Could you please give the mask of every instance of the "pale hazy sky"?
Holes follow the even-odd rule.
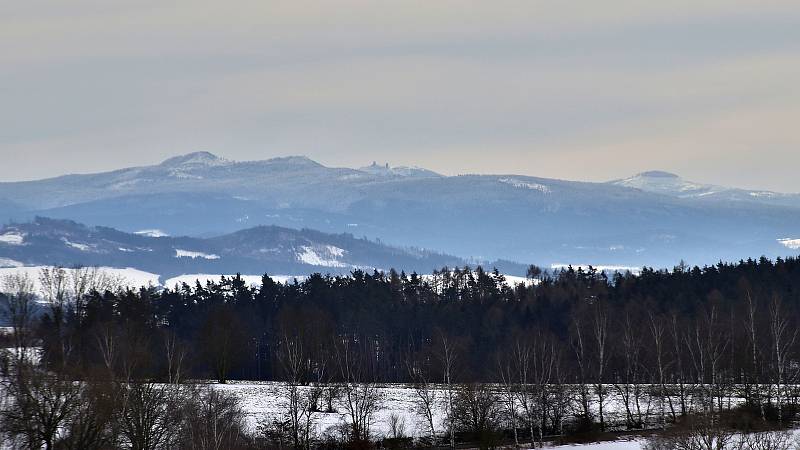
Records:
[[[800,8],[798,0],[536,1],[371,0],[367,1],[240,1],[0,0],[0,180],[8,181],[156,163],[172,155],[202,150],[240,161],[301,153],[330,166],[362,166],[375,160],[396,165],[420,165],[445,173],[515,173],[570,179],[607,180],[650,169],[671,170],[698,181],[795,192],[800,191]]]

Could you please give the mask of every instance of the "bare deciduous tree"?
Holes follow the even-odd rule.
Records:
[[[577,376],[578,401],[581,409],[581,419],[586,423],[591,423],[593,419],[591,407],[591,397],[589,387],[589,354],[583,328],[584,327],[583,320],[576,311],[572,316],[572,321],[570,343],[573,349],[578,367]]]
[[[598,397],[598,410],[601,430],[605,430],[605,409],[606,393],[604,384],[605,380],[605,371],[608,360],[609,354],[607,350],[608,336],[608,314],[605,304],[599,300],[595,300],[593,307],[592,322],[592,328],[595,345],[595,390]]]
[[[313,390],[305,388],[308,383],[311,370],[311,361],[305,350],[304,343],[301,337],[292,335],[284,334],[276,355],[284,375],[284,382],[282,388],[285,404],[285,414],[294,449],[310,448],[311,442],[311,430],[315,417],[316,409],[313,404],[315,399]]]
[[[29,350],[32,333],[31,328],[34,310],[35,290],[34,282],[26,273],[15,273],[3,277],[0,284],[1,292],[6,296],[6,301],[4,314],[11,325],[12,331],[12,337],[15,349],[15,357],[19,360],[26,360],[30,357]]]
[[[82,383],[79,404],[69,420],[62,429],[62,435],[58,447],[67,450],[103,450],[118,446],[117,438],[119,434],[115,420],[118,406],[119,390],[116,384],[103,380],[98,382],[94,380],[87,380]]]
[[[51,373],[36,367],[25,361],[22,361],[14,367],[14,373],[4,383],[5,392],[10,401],[2,412],[2,427],[11,434],[21,438],[28,448],[39,448],[43,446],[49,450],[54,448],[59,430],[68,423],[80,404],[80,385],[56,373]]]
[[[497,438],[496,434],[499,424],[499,412],[498,401],[488,385],[473,383],[459,385],[454,401],[454,416],[457,428],[462,431],[471,435],[479,444],[481,448],[494,448]]]
[[[776,404],[778,412],[778,418],[779,422],[783,422],[784,385],[785,374],[790,354],[796,340],[798,331],[790,326],[790,321],[789,316],[785,310],[779,297],[775,296],[770,304],[769,313],[769,325],[771,341],[773,371],[776,388]]]
[[[240,448],[244,448],[248,441],[246,429],[245,415],[240,406],[237,398],[232,394],[206,387],[196,388],[183,395],[183,399],[179,438],[180,448],[188,450],[234,450]]]
[[[388,419],[389,431],[389,438],[396,440],[406,438],[405,424],[405,420],[403,416],[396,413],[391,413]]]
[[[441,365],[443,382],[445,389],[445,409],[446,420],[451,448],[455,448],[455,420],[453,408],[454,396],[455,392],[454,385],[455,367],[457,358],[457,354],[454,345],[451,341],[444,333],[440,333],[439,338],[439,348],[437,352],[437,356]]]
[[[178,435],[179,411],[175,396],[179,395],[174,386],[144,382],[135,382],[122,384],[121,403],[118,421],[121,435],[126,446],[133,450],[167,450],[175,447]]]
[[[342,337],[337,342],[335,347],[337,363],[342,381],[342,399],[344,411],[350,428],[352,442],[366,442],[370,440],[374,416],[382,407],[374,376],[370,372],[370,356],[373,350],[357,339]]]
[[[435,445],[437,436],[434,414],[438,406],[439,396],[439,390],[433,382],[432,384],[427,361],[414,360],[406,362],[409,375],[413,382],[412,386],[413,390],[413,400],[415,407],[415,412],[423,418],[427,429],[430,445]]]
[[[513,355],[506,352],[502,352],[496,356],[500,383],[499,385],[502,396],[502,401],[505,411],[505,416],[508,422],[508,426],[513,432],[515,448],[519,448],[520,445],[517,424],[517,405],[519,384],[516,378],[517,372],[515,368]]]
[[[671,364],[666,359],[667,353],[665,349],[666,329],[664,324],[665,318],[657,316],[651,309],[648,313],[648,327],[653,345],[653,351],[655,358],[656,373],[658,381],[659,397],[659,415],[662,430],[666,428],[666,405],[667,401],[666,378],[666,372],[669,368]]]
[[[164,355],[166,360],[167,378],[168,383],[173,384],[179,384],[183,379],[183,372],[184,366],[188,353],[188,349],[180,340],[176,334],[168,330],[163,333]]]

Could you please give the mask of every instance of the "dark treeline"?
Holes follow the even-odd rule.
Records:
[[[285,339],[304,339],[306,350],[330,356],[337,341],[348,340],[370,354],[370,377],[381,382],[411,382],[408,363],[416,355],[436,350],[445,338],[458,351],[458,381],[497,381],[497,357],[521,340],[552,339],[562,352],[562,363],[574,381],[582,364],[587,380],[612,381],[627,374],[628,357],[635,353],[646,368],[639,381],[655,381],[652,366],[658,357],[671,359],[668,376],[674,380],[680,367],[694,380],[708,381],[722,373],[739,381],[769,382],[775,320],[785,325],[786,340],[794,330],[800,298],[800,261],[791,257],[773,262],[766,259],[700,268],[676,267],[672,272],[644,269],[640,275],[616,274],[610,277],[595,270],[568,269],[549,275],[534,274],[541,280],[534,285],[509,287],[501,274],[477,269],[445,269],[425,278],[413,274],[354,271],[349,277],[312,275],[304,281],[281,285],[264,275],[261,286],[249,286],[240,277],[224,278],[216,283],[179,286],[175,289],[88,293],[75,303],[63,302],[64,310],[43,315],[39,328],[46,363],[54,367],[65,364],[85,370],[104,364],[98,337],[112,333],[117,342],[145,348],[135,349],[145,359],[135,364],[138,376],[169,377],[166,339],[185,349],[184,376],[274,381],[283,375],[275,357]],[[602,361],[589,361],[603,353]],[[65,341],[69,344],[68,356],[64,352]]]
[[[240,277],[223,278],[216,283],[177,286],[171,289],[93,290],[70,297],[60,283],[48,283],[48,309],[29,334],[20,326],[13,345],[18,349],[34,343],[42,348],[42,366],[52,373],[70,374],[71,378],[96,377],[98,373],[117,380],[141,380],[177,383],[184,379],[247,380],[282,380],[290,386],[365,386],[362,394],[347,392],[346,399],[372,399],[369,389],[376,382],[413,383],[423,410],[432,385],[444,386],[451,444],[455,443],[455,430],[469,430],[479,437],[488,418],[477,414],[483,404],[512,412],[504,429],[524,430],[532,437],[564,433],[564,426],[633,429],[662,426],[698,413],[732,410],[731,398],[740,398],[753,415],[782,422],[794,415],[798,401],[798,307],[800,303],[800,260],[793,258],[771,261],[764,258],[701,268],[675,267],[672,271],[645,269],[637,275],[568,268],[548,275],[534,266],[529,271],[530,283],[509,286],[501,274],[477,268],[444,269],[424,278],[416,274],[353,271],[350,276],[313,275],[302,282],[281,284],[264,275],[260,286],[250,286]],[[350,434],[356,440],[369,439],[369,419],[352,413]],[[321,389],[313,400],[313,410],[324,409],[325,389]],[[613,396],[622,406],[611,419],[607,409]],[[437,433],[429,404],[427,413],[432,439]],[[299,441],[299,418],[294,419],[295,447]],[[7,296],[7,305],[15,305],[14,295]]]

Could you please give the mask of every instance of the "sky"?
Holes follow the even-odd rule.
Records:
[[[373,162],[422,166],[444,173],[510,173],[576,180],[605,181],[647,170],[669,170],[696,181],[800,193],[800,4],[796,0],[544,1],[367,0],[311,1],[231,0],[227,2],[138,0],[7,0],[0,2],[0,182],[152,164],[178,154],[205,150],[236,161],[302,154],[330,166],[359,167]]]

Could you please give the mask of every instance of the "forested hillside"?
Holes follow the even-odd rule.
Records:
[[[458,355],[458,378],[463,381],[496,380],[498,359],[517,342],[554,341],[565,381],[578,381],[582,363],[586,380],[611,381],[625,374],[628,355],[635,351],[642,369],[636,373],[642,382],[654,381],[659,350],[670,362],[665,378],[703,380],[724,376],[736,381],[771,377],[770,326],[778,319],[794,327],[800,302],[800,262],[792,257],[772,262],[766,259],[698,268],[677,267],[671,272],[646,269],[639,276],[568,269],[548,276],[533,272],[541,280],[533,285],[508,287],[499,273],[470,268],[438,271],[428,278],[413,274],[354,271],[350,276],[313,275],[302,283],[278,284],[265,275],[261,286],[251,287],[239,278],[224,278],[218,283],[162,290],[93,293],[61,304],[42,319],[41,334],[45,349],[44,358],[51,365],[87,370],[102,363],[95,336],[107,329],[119,334],[117,341],[139,346],[148,357],[136,366],[138,376],[154,378],[164,377],[163,336],[175,336],[189,352],[186,376],[277,380],[282,375],[274,357],[288,338],[306,341],[305,349],[320,358],[332,356],[332,345],[350,341],[371,357],[370,380],[409,381],[408,362],[437,349],[443,339],[450,341]],[[708,358],[704,345],[718,348],[715,370],[691,358]],[[75,344],[68,356],[59,350],[64,339]],[[752,373],[752,351],[759,360],[758,373]],[[423,358],[436,371],[436,358]],[[575,354],[575,345],[582,339],[582,354]],[[658,346],[654,341],[655,332],[663,339]]]

